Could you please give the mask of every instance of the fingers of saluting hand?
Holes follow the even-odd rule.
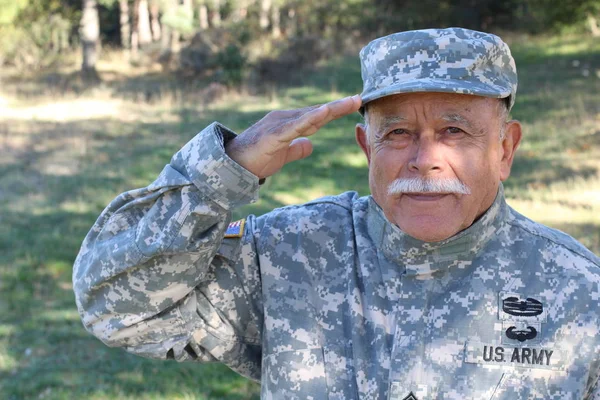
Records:
[[[298,160],[302,159],[309,156],[312,152],[313,148],[312,144],[308,138],[300,137],[293,140],[290,144],[287,151],[285,159],[285,163],[287,163]]]
[[[327,103],[315,108],[309,106],[308,111],[299,116],[295,119],[287,122],[284,131],[286,131],[286,139],[290,140],[296,137],[306,136],[310,136],[317,132],[324,125],[331,121],[359,110],[361,103],[360,95],[356,95]]]
[[[292,118],[297,118],[308,113],[309,112],[314,110],[322,106],[324,104],[316,104],[318,105],[313,105],[297,109],[286,111],[290,113],[289,117]]]

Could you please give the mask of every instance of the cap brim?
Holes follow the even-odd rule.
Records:
[[[498,85],[494,85],[477,82],[469,82],[446,79],[439,79],[423,78],[413,80],[409,82],[403,82],[384,87],[375,91],[370,92],[363,97],[361,94],[362,105],[359,111],[362,115],[364,112],[364,108],[366,104],[375,100],[392,95],[404,93],[428,92],[452,93],[474,95],[493,98],[505,98],[511,96],[511,90]]]

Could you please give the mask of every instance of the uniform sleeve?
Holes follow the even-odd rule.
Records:
[[[242,238],[224,239],[224,233],[230,221],[232,208],[255,201],[258,195],[258,178],[226,156],[223,143],[236,136],[220,124],[214,123],[197,135],[180,150],[150,186],[120,194],[102,213],[86,237],[74,264],[73,283],[77,306],[86,329],[111,347],[122,347],[130,352],[150,358],[224,362],[239,373],[255,379],[260,377],[262,306],[259,272],[254,239],[259,234],[255,218],[248,216]]]

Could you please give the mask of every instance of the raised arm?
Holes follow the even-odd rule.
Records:
[[[260,373],[262,310],[259,267],[254,237],[259,237],[262,224],[250,215],[242,238],[223,239],[233,208],[257,200],[259,179],[272,175],[286,163],[308,156],[312,148],[305,136],[313,135],[326,122],[357,110],[361,101],[355,97],[308,109],[272,112],[238,137],[223,126],[215,123],[206,128],[183,147],[150,186],[120,194],[102,213],[85,239],[74,266],[73,281],[77,305],[86,329],[110,346],[120,346],[131,352],[148,357],[180,360],[221,361],[243,374],[258,380]]]

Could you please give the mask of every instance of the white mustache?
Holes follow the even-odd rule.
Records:
[[[463,194],[467,195],[471,193],[470,188],[456,178],[425,179],[423,178],[398,178],[389,185],[388,190],[388,195],[397,195],[405,193],[443,193],[448,194],[452,193],[457,194]]]

